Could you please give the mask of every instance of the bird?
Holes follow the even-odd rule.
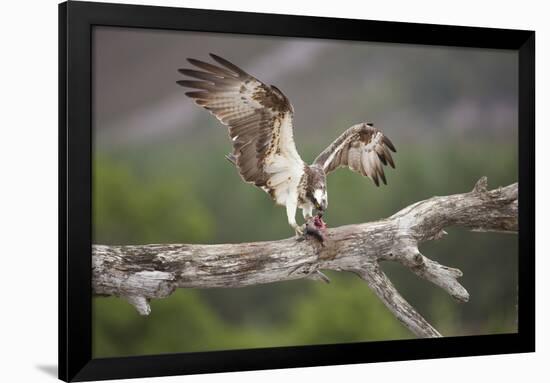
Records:
[[[305,223],[314,218],[314,209],[320,218],[328,207],[327,183],[326,176],[338,168],[345,167],[372,180],[376,186],[387,182],[383,167],[388,165],[395,169],[395,162],[390,153],[397,151],[392,141],[370,122],[357,123],[346,130],[315,158],[311,165],[304,162],[297,151],[293,136],[293,122],[294,108],[285,94],[275,86],[264,83],[229,61],[211,52],[212,63],[192,58],[186,59],[193,67],[177,69],[185,77],[175,82],[189,90],[184,94],[193,100],[195,104],[207,110],[227,127],[233,150],[226,157],[237,169],[243,181],[259,188],[270,195],[276,205],[285,206],[288,223],[298,237],[304,235],[305,224],[301,226],[296,223],[296,209],[301,209]]]

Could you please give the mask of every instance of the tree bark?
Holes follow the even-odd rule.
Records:
[[[291,238],[275,241],[247,243],[206,245],[190,244],[157,244],[130,246],[92,245],[93,291],[96,295],[124,297],[144,316],[150,313],[149,299],[168,297],[177,288],[239,287],[304,278],[329,281],[320,270],[350,271],[361,277],[394,315],[418,337],[437,337],[441,336],[400,294],[379,267],[379,261],[398,262],[419,276],[439,286],[460,302],[466,302],[469,298],[468,291],[456,280],[463,274],[460,270],[444,266],[422,255],[417,247],[421,242],[438,239],[447,233],[443,229],[450,226],[459,226],[477,231],[518,232],[518,183],[488,191],[487,180],[483,176],[471,192],[446,196],[437,196],[408,206],[387,219],[362,224],[350,225],[329,229],[324,245],[314,238]]]

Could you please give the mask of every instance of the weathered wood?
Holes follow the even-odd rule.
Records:
[[[460,270],[443,266],[419,253],[418,246],[421,242],[438,239],[445,234],[444,227],[459,226],[478,231],[518,232],[518,183],[493,190],[487,191],[487,179],[482,177],[471,192],[447,196],[439,196],[415,203],[384,220],[329,229],[324,247],[315,239],[291,238],[275,241],[248,243],[208,245],[186,244],[157,244],[130,246],[93,245],[92,254],[93,276],[93,292],[98,295],[123,297],[136,307],[140,314],[147,315],[150,311],[148,300],[167,297],[177,288],[239,287],[304,278],[327,280],[320,270],[350,271],[362,277],[374,292],[403,324],[419,337],[436,337],[441,336],[397,291],[378,265],[380,261],[398,262],[416,274],[442,288],[459,301],[466,302],[469,298],[468,292],[457,280],[462,274]]]

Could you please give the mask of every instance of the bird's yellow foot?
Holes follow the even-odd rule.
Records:
[[[304,230],[305,225],[299,226],[300,225],[296,225],[292,227],[294,228],[296,237],[301,237],[303,236],[305,231]]]

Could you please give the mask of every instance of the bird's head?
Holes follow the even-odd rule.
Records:
[[[308,183],[307,187],[308,189],[307,196],[310,201],[313,205],[318,211],[322,212],[326,210],[328,206],[328,201],[326,183],[326,177],[325,173],[323,169],[317,166],[310,166],[308,173]]]

